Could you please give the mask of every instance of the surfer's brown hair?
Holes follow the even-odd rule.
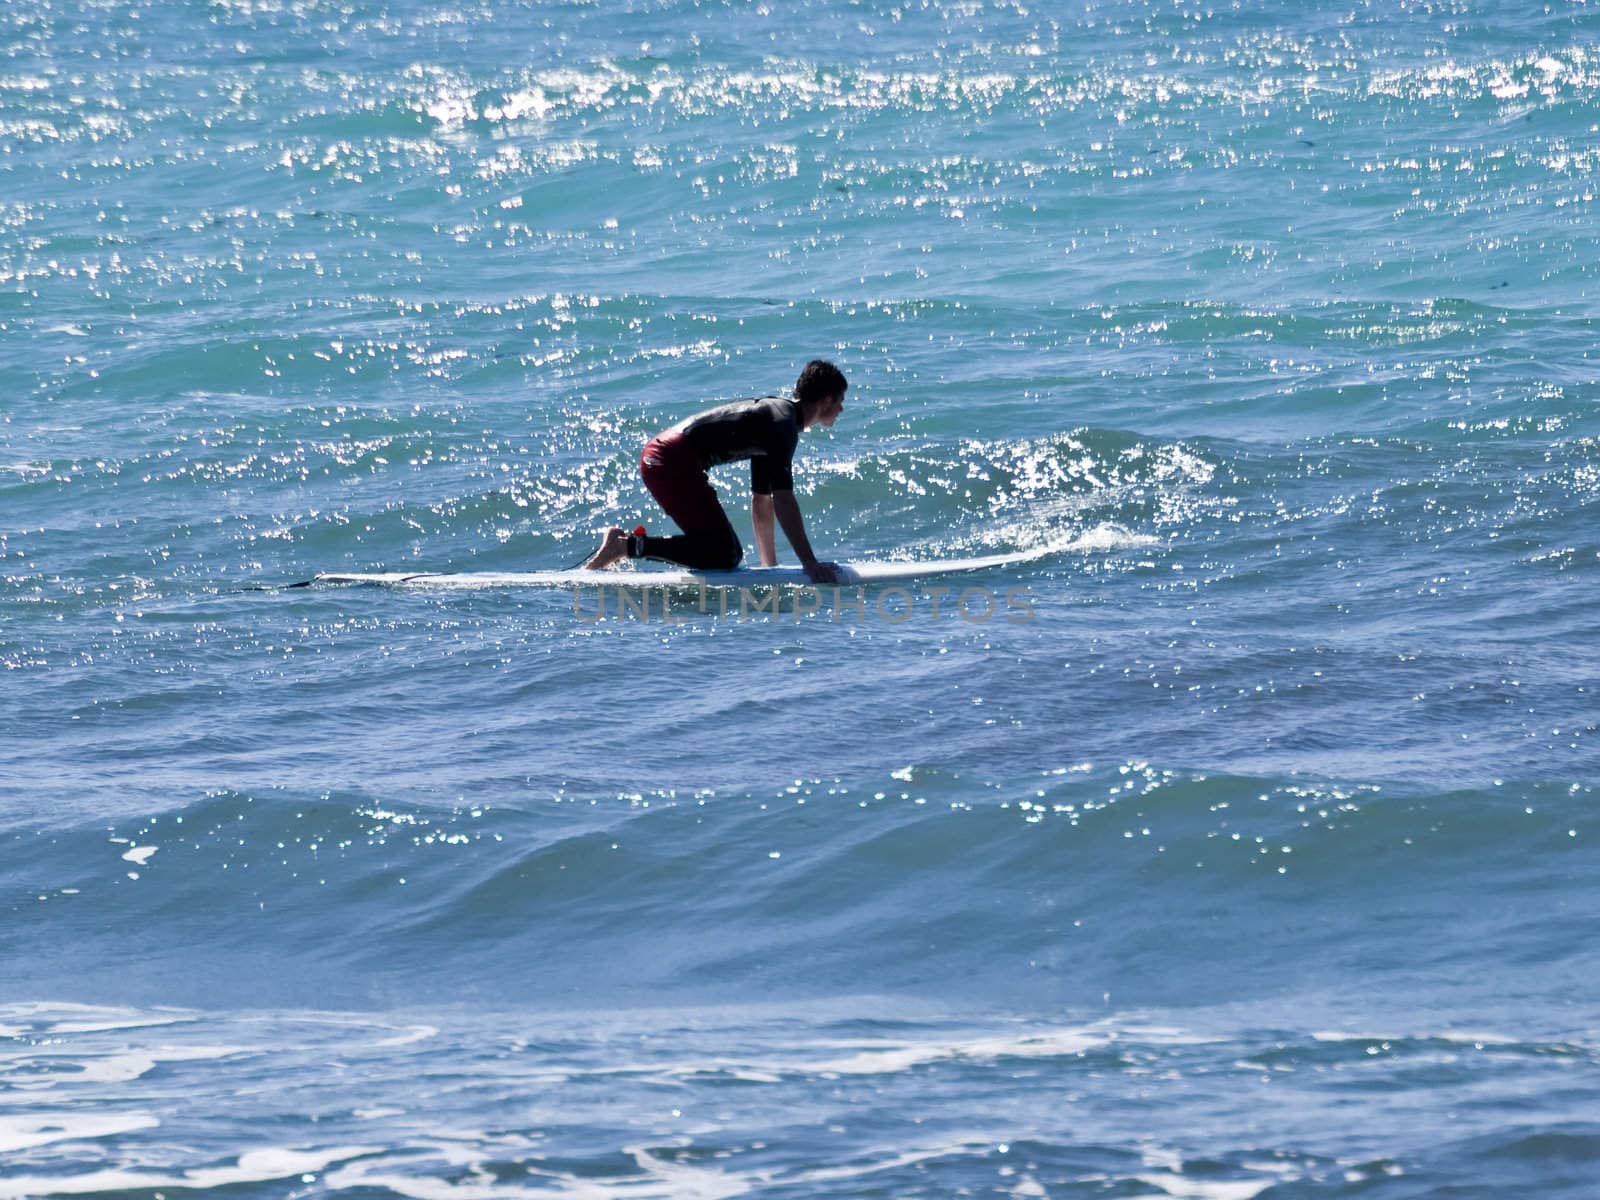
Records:
[[[842,395],[848,388],[847,380],[841,371],[831,362],[819,359],[808,362],[803,369],[795,385],[794,396],[800,402],[819,402],[835,395]]]

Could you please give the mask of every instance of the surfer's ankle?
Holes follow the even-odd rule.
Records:
[[[584,569],[602,569],[609,566],[623,556],[626,551],[626,533],[621,527],[610,527],[602,531],[601,545],[584,565]]]

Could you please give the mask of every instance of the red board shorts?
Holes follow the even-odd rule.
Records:
[[[664,538],[646,537],[644,556],[663,559],[699,569],[732,569],[742,558],[742,544],[695,453],[680,433],[666,433],[651,440],[641,452],[640,469],[644,483],[665,512],[684,532],[684,537]]]

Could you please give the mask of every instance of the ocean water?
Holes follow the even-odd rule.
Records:
[[[1583,2],[795,1],[31,0],[0,15],[0,1197],[781,1197],[1580,1198],[1600,1194],[1600,821],[1600,300],[1600,14]],[[785,388],[814,356],[837,360],[852,382],[839,424],[803,435],[796,490],[825,558],[918,559],[1056,548],[1026,565],[952,580],[719,610],[674,593],[641,616],[610,590],[287,588],[322,571],[517,571],[571,567],[607,523],[663,525],[634,469],[644,439],[710,402]],[[723,496],[742,515],[744,475],[728,471]]]

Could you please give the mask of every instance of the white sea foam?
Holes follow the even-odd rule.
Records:
[[[22,1036],[26,1033],[58,1035],[137,1029],[185,1023],[195,1020],[195,1015],[181,1010],[157,1008],[145,1010],[54,1001],[18,1002],[0,1007],[0,1022],[18,1022],[0,1026],[0,1031],[9,1036]]]
[[[378,1040],[375,1045],[385,1047],[399,1047],[430,1039],[438,1035],[439,1031],[437,1027],[431,1025],[419,1024],[410,1027],[390,1037]]]
[[[53,1112],[35,1115],[0,1116],[0,1154],[63,1141],[100,1138],[159,1126],[160,1121],[152,1115],[139,1113],[108,1114],[100,1115],[71,1112]]]
[[[1112,523],[1106,523],[1096,526],[1060,544],[1056,548],[1062,552],[1109,552],[1121,549],[1147,547],[1162,544],[1162,539],[1153,535],[1140,533]]]
[[[1182,1200],[1250,1200],[1265,1190],[1282,1182],[1279,1178],[1270,1177],[1258,1180],[1240,1181],[1198,1180],[1182,1175],[1141,1175],[1136,1177],[1140,1182],[1159,1189],[1162,1194]]]
[[[249,1183],[260,1183],[324,1170],[331,1164],[377,1152],[378,1148],[366,1146],[348,1146],[309,1151],[277,1148],[254,1149],[239,1156],[234,1166],[192,1169],[178,1174],[116,1167],[75,1174],[0,1177],[0,1200],[26,1200],[43,1195],[80,1195],[102,1192],[162,1189],[213,1189]]]
[[[247,1048],[236,1045],[166,1045],[143,1049],[117,1047],[103,1052],[67,1044],[44,1044],[23,1047],[0,1058],[0,1078],[10,1077],[14,1086],[32,1093],[72,1089],[84,1084],[124,1083],[142,1078],[159,1064],[216,1060],[249,1053]],[[49,1071],[34,1073],[34,1069],[43,1066],[49,1067]]]
[[[948,1060],[990,1061],[1003,1057],[1049,1058],[1077,1055],[1106,1046],[1114,1040],[1114,1034],[1090,1030],[1060,1030],[1049,1032],[998,1038],[983,1038],[945,1042],[934,1041],[907,1043],[882,1047],[868,1046],[849,1056],[809,1064],[809,1071],[818,1074],[887,1074],[903,1071],[929,1063]]]

